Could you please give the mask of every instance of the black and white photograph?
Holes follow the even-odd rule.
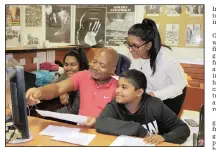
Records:
[[[107,6],[106,23],[106,46],[118,46],[126,41],[127,37],[127,33],[129,29],[134,23],[134,5],[109,5]]]
[[[204,5],[186,5],[186,14],[193,16],[199,16],[204,14]]]
[[[104,5],[99,5],[94,7],[94,5],[90,6],[86,5],[85,6],[81,5],[76,5],[76,15],[75,34],[75,44],[80,45],[85,45],[99,47],[103,47],[105,42],[105,20],[106,6]]]
[[[162,5],[146,5],[145,8],[147,16],[159,16],[162,12]]]
[[[179,24],[167,24],[166,27],[166,44],[170,45],[174,45],[177,46],[179,42]]]
[[[6,26],[20,26],[20,9],[19,5],[6,5]]]
[[[46,5],[46,40],[50,42],[57,43],[70,43],[70,37],[71,19],[71,6],[69,5]]]
[[[182,10],[181,5],[166,5],[166,9],[165,14],[166,12],[167,16],[180,16],[178,15],[182,14]]]
[[[16,47],[20,46],[21,42],[20,35],[20,26],[8,26],[10,27],[6,27],[6,47]]]
[[[187,39],[186,43],[187,45],[196,46],[200,45],[201,41],[202,41],[201,38],[201,25],[199,24],[188,24],[187,27]]]
[[[25,26],[28,27],[41,27],[42,25],[42,6],[38,5],[26,5],[25,10]]]

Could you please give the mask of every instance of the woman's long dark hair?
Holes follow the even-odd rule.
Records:
[[[89,68],[89,63],[85,53],[83,49],[81,48],[77,49],[73,49],[69,50],[69,52],[65,55],[63,59],[63,63],[65,63],[65,60],[67,56],[74,56],[77,60],[79,64],[80,68],[79,71],[86,70],[90,69]]]
[[[133,35],[139,37],[139,38],[147,43],[152,42],[152,46],[148,52],[148,54],[150,58],[150,66],[153,72],[152,73],[153,76],[156,70],[156,59],[159,52],[162,46],[169,48],[170,50],[172,49],[168,46],[162,44],[161,42],[161,38],[159,32],[155,23],[153,20],[146,18],[142,21],[143,22],[134,25],[129,29],[128,34],[129,35]]]

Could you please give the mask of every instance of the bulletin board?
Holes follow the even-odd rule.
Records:
[[[196,5],[178,5],[178,6],[181,10],[178,12],[172,12],[172,10],[176,5],[154,5],[155,11],[151,11],[150,5],[145,5],[145,11],[144,18],[149,18],[155,21],[158,26],[159,32],[161,36],[162,43],[168,45],[168,46],[179,47],[186,47],[203,48],[204,46],[204,5],[200,6]],[[171,26],[174,24],[178,31],[178,34],[173,34],[173,37],[169,37],[169,29],[173,27]],[[176,38],[177,41],[169,41],[168,38],[172,39]],[[197,8],[199,8],[199,11],[197,11]]]

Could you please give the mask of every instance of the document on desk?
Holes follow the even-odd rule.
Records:
[[[149,144],[145,143],[143,139],[141,138],[137,138],[129,136],[123,135],[119,136],[110,146],[156,146],[153,144]]]
[[[42,116],[46,117],[50,117],[63,120],[69,121],[77,123],[82,124],[86,123],[87,119],[87,117],[85,116],[70,114],[60,113],[48,111],[40,110],[36,109],[37,112]]]
[[[50,125],[38,134],[40,134],[40,135],[55,136],[60,136],[62,135],[67,137],[68,136],[72,136],[70,135],[74,134],[74,132],[78,132],[81,130],[78,128],[71,128],[62,126],[58,126]]]
[[[82,145],[84,146],[88,146],[90,142],[94,139],[96,135],[94,134],[89,134],[77,132],[78,133],[75,133],[67,137],[65,136],[56,136],[50,139],[64,142],[66,142],[74,144]]]

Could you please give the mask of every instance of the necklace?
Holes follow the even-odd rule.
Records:
[[[141,64],[142,58],[140,58],[140,69],[142,72],[143,66],[144,65],[147,63],[148,59],[146,60]]]

